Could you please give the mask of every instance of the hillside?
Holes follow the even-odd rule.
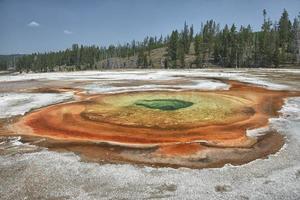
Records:
[[[167,56],[168,52],[167,51],[167,47],[163,47],[155,49],[154,49],[150,51],[150,55],[148,52],[147,54],[147,58],[149,61],[149,65],[147,66],[139,66],[138,63],[138,55],[123,58],[121,57],[114,57],[106,59],[100,61],[95,64],[97,70],[98,69],[105,69],[126,68],[152,68],[154,69],[165,68],[165,61],[168,57]],[[191,43],[189,51],[184,57],[184,61],[185,65],[178,68],[197,68],[197,66],[195,62],[196,58],[194,47],[194,43]],[[212,62],[208,62],[205,67],[215,67],[218,65],[214,65]],[[179,60],[177,60],[177,64],[180,65]]]

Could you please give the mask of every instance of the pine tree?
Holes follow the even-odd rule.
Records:
[[[232,67],[237,67],[237,57],[238,49],[237,36],[236,27],[234,23],[231,27],[229,37],[230,48],[229,49],[229,65]]]
[[[298,17],[299,18],[295,18],[292,27],[292,34],[291,45],[291,49],[293,61],[295,63],[300,63],[300,13]]]
[[[140,67],[144,66],[144,51],[142,49],[138,52],[138,56],[137,63],[138,67]]]
[[[281,49],[282,55],[281,54],[282,60],[282,62],[286,62],[288,58],[288,51],[291,49],[289,45],[292,43],[290,43],[291,39],[291,23],[289,19],[288,13],[284,8],[284,10],[281,17],[279,21],[279,31],[278,29],[279,35],[279,45]]]
[[[184,52],[185,53],[187,54],[189,51],[190,44],[189,29],[187,24],[185,21],[184,26],[184,28],[181,34],[181,38]]]
[[[190,46],[193,41],[194,34],[194,30],[193,25],[191,25],[189,33],[189,41],[188,48],[190,48]],[[188,51],[187,53],[189,53]]]
[[[262,30],[260,36],[260,41],[259,39],[260,45],[260,65],[265,66],[270,66],[272,63],[272,57],[273,53],[272,51],[274,50],[271,45],[272,45],[271,30],[272,23],[269,18],[268,20],[267,18],[267,14],[266,10],[263,10],[264,22],[262,26]]]
[[[202,42],[202,36],[198,34],[197,34],[194,39],[194,45],[196,60],[195,58],[195,63],[197,67],[202,67],[203,65],[203,59],[202,61],[203,55],[201,47],[202,48],[201,46]]]
[[[176,29],[174,32],[173,30],[169,40],[168,49],[168,57],[170,61],[171,62],[169,62],[172,68],[176,67],[176,62],[178,58],[177,52],[178,44],[178,32]]]
[[[180,62],[180,68],[184,68],[185,66],[185,58],[184,43],[182,39],[179,41],[177,52],[178,58]]]

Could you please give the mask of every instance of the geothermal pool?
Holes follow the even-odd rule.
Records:
[[[69,197],[81,199],[108,198],[182,198],[186,195],[196,197],[203,194],[204,198],[263,199],[267,198],[280,199],[296,199],[300,196],[299,183],[300,171],[298,149],[299,151],[300,70],[275,70],[270,69],[242,70],[219,70],[183,70],[121,71],[57,73],[12,75],[0,76],[0,133],[1,187],[0,192],[4,194],[4,199],[25,198],[65,198]],[[250,193],[256,188],[260,188],[260,193]],[[47,181],[47,189],[40,185]],[[35,192],[29,192],[33,187]],[[83,188],[78,192],[77,187]],[[59,184],[52,185],[52,181]]]

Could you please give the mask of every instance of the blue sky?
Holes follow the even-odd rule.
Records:
[[[262,22],[262,10],[267,8],[268,16],[273,20],[278,20],[285,7],[289,13],[291,19],[297,16],[300,10],[300,0],[97,0],[47,0],[0,0],[0,54],[44,52],[51,51],[60,50],[71,47],[72,43],[77,43],[87,45],[105,45],[123,43],[134,39],[141,40],[147,35],[154,36],[166,35],[174,29],[181,29],[185,20],[189,24],[193,24],[197,32],[200,28],[201,23],[209,19],[213,19],[222,25],[234,23],[238,25],[246,25],[251,24],[254,30],[259,30]]]

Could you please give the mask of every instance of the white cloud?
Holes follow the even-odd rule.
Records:
[[[33,27],[37,27],[41,25],[39,23],[35,21],[30,21],[32,22],[28,23],[28,26]]]
[[[73,33],[73,32],[68,30],[64,30],[63,33],[69,35]]]

